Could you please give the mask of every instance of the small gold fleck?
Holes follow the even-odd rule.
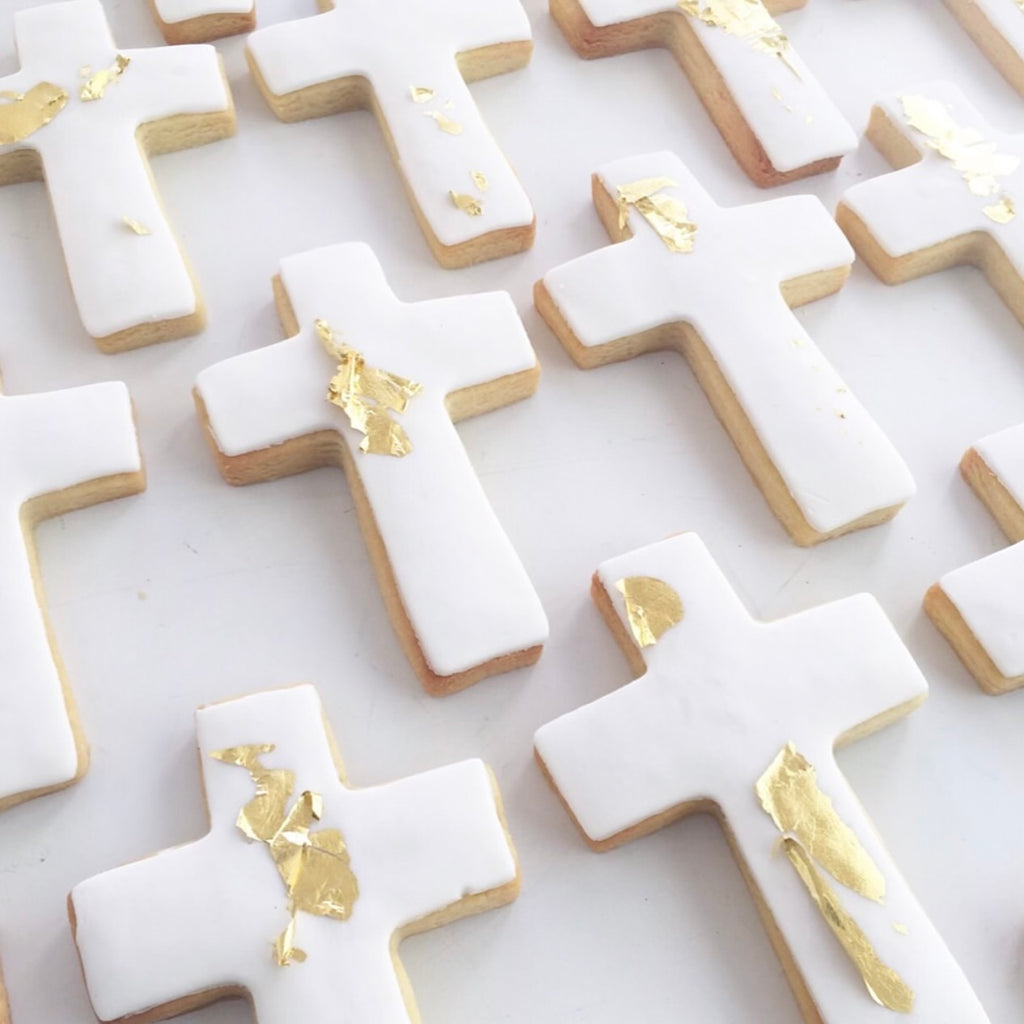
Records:
[[[483,201],[470,195],[451,190],[449,194],[452,201],[456,207],[472,217],[480,217],[483,213]]]
[[[435,94],[434,90],[428,87],[410,86],[410,92],[413,103],[422,104],[430,101],[434,98]]]
[[[122,217],[123,224],[137,236],[147,236],[151,234],[150,230],[144,225],[137,220],[127,216]]]
[[[488,191],[489,187],[489,182],[485,174],[480,171],[471,171],[471,178],[478,189],[482,192]]]
[[[893,922],[893,929],[899,934],[904,936],[909,935],[909,928],[904,924],[897,922]],[[1021,3],[1024,3],[1024,0],[1021,0]]]
[[[108,87],[118,82],[132,61],[124,55],[118,54],[113,65],[94,74],[83,84],[80,93],[81,100],[87,102],[99,100],[103,98]]]
[[[424,116],[433,119],[441,130],[447,134],[456,135],[460,135],[463,131],[463,126],[459,123],[449,118],[440,111],[432,110],[424,111]]]
[[[1006,224],[1011,222],[1016,215],[1016,210],[1014,201],[1010,196],[1004,195],[998,203],[988,205],[983,208],[983,212],[994,222],[1000,224]]]

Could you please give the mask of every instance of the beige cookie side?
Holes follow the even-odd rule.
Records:
[[[841,156],[826,158],[783,173],[776,169],[745,118],[730,90],[693,30],[689,19],[682,11],[655,14],[602,27],[594,26],[579,0],[550,0],[550,13],[577,54],[586,59],[608,57],[647,48],[659,47],[668,49],[689,79],[701,102],[736,160],[755,184],[768,188],[834,170],[841,163]],[[805,0],[779,0],[773,4],[767,4],[773,14],[802,7]]]
[[[219,12],[175,22],[167,22],[161,17],[156,0],[148,0],[153,17],[167,43],[173,45],[202,43],[239,34],[253,31],[256,26],[255,1],[250,12]]]
[[[20,519],[39,612],[44,624],[52,658],[58,672],[64,703],[74,738],[78,764],[74,777],[60,784],[16,794],[0,800],[0,811],[69,787],[83,777],[89,766],[89,750],[73,693],[49,617],[34,534],[35,527],[42,521],[80,509],[142,492],[146,485],[145,470],[132,473],[115,475],[84,483],[71,488],[42,496],[22,506]]]
[[[946,5],[957,19],[965,31],[1008,82],[1020,93],[1024,95],[1024,60],[997,29],[973,0],[945,0]]]
[[[246,57],[250,71],[264,99],[278,118],[286,122],[295,122],[359,110],[368,110],[374,114],[418,225],[436,261],[446,269],[458,269],[526,251],[532,247],[536,233],[536,218],[528,225],[489,232],[454,246],[442,243],[433,230],[417,200],[403,167],[392,132],[369,81],[364,76],[349,76],[285,94],[276,94],[269,87],[248,47]],[[528,64],[533,51],[532,41],[500,44],[458,54],[458,64],[464,78],[469,82],[516,70]]]
[[[924,603],[926,613],[985,692],[995,696],[1024,686],[1024,676],[1007,677],[998,668],[940,584],[936,583],[927,592]],[[963,457],[960,466],[963,477],[996,520],[1012,543],[1024,541],[1024,509],[1003,485],[978,451],[972,447]]]

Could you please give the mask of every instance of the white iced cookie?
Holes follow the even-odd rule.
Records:
[[[513,901],[519,890],[518,868],[493,776],[481,761],[466,761],[365,790],[347,787],[315,688],[307,686],[258,694],[198,711],[198,743],[211,828],[205,838],[87,880],[74,888],[68,905],[91,1002],[102,1022],[125,1018],[164,1019],[242,992],[249,996],[259,1023],[409,1024],[418,1019],[412,991],[396,954],[401,938]]]
[[[946,5],[952,12],[994,65],[1018,92],[1024,93],[1024,7],[1016,0],[945,0]]]
[[[202,42],[253,30],[256,24],[255,0],[149,0],[154,15],[167,42],[174,44]]]
[[[712,811],[723,823],[807,1024],[876,1024],[892,1018],[930,1024],[985,1024],[988,1019],[957,964],[904,882],[833,757],[836,745],[864,736],[915,708],[926,698],[927,684],[876,600],[865,593],[768,623],[752,619],[698,537],[688,533],[606,562],[594,576],[594,600],[640,679],[539,729],[535,741],[537,758],[590,844],[600,851],[637,838],[695,811]]]
[[[1012,547],[945,575],[927,594],[924,607],[985,691],[998,694],[1024,685],[1024,491],[1024,425],[984,438],[966,453],[961,463],[962,474],[1013,543]]]
[[[212,46],[118,50],[98,0],[75,0],[15,12],[15,28],[21,71],[0,80],[0,185],[36,180],[46,181],[72,286],[84,326],[103,351],[114,352],[197,333],[204,325],[204,311],[188,266],[163,210],[146,157],[218,140],[234,132],[234,109],[219,58]]]
[[[868,137],[897,170],[850,188],[843,196],[836,217],[860,255],[883,281],[892,285],[961,264],[978,265],[1017,318],[1024,321],[1024,173],[1024,137],[995,131],[954,85],[938,82],[913,87],[874,106],[867,132]]]
[[[857,137],[771,15],[802,6],[805,0],[639,0],[550,0],[550,11],[577,52],[585,58],[603,57],[658,45],[669,49],[687,74],[701,100],[740,165],[755,182],[767,187],[834,169],[844,155],[856,149]]]
[[[534,47],[526,14],[518,0],[447,0],[426,4],[418,0],[345,0],[336,4],[323,0],[324,14],[263,29],[250,35],[247,52],[254,77],[274,113],[287,122],[366,108],[376,115],[431,251],[443,267],[458,267],[519,252],[534,244],[535,216],[525,191],[483,120],[466,83],[525,67]]]
[[[532,246],[536,221],[530,201],[486,125],[466,83],[520,68],[527,64],[533,51],[530,24],[519,0],[443,0],[425,5],[421,0],[344,0],[336,5],[324,0],[325,12],[309,19],[283,23],[259,30],[248,39],[249,64],[264,96],[276,115],[287,122],[365,108],[376,114],[427,242],[441,266],[454,268],[519,252]]]
[[[538,309],[579,366],[590,368],[655,350],[676,349],[685,355],[770,506],[797,543],[810,544],[890,519],[914,492],[914,482],[900,456],[812,341],[790,308],[836,292],[847,278],[854,253],[818,199],[799,195],[745,207],[719,208],[675,154],[659,153],[619,161],[599,169],[593,180],[594,203],[614,244],[548,272],[534,291]]]
[[[128,390],[122,383],[104,383],[44,394],[0,397],[0,491],[8,526],[0,533],[0,615],[5,623],[0,674],[0,809],[68,786],[86,772],[88,754],[65,675],[42,605],[43,593],[32,537],[33,526],[44,519],[143,490],[145,483]]]
[[[407,304],[395,297],[373,252],[363,244],[342,244],[284,259],[275,286],[278,312],[290,340],[210,366],[197,378],[196,403],[223,476],[233,485],[259,482],[325,465],[341,465],[348,479],[369,550],[396,633],[425,687],[434,694],[454,692],[487,676],[535,662],[548,633],[546,617],[527,574],[491,508],[452,422],[498,408],[534,393],[540,367],[509,295],[492,293]]]

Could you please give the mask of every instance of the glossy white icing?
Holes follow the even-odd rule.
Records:
[[[156,10],[163,22],[175,24],[209,16],[225,14],[247,14],[254,10],[255,0],[154,0]]]
[[[529,226],[535,218],[529,199],[487,127],[459,69],[457,55],[492,46],[531,41],[530,24],[519,0],[446,0],[425,5],[418,0],[346,0],[333,9],[309,19],[282,23],[256,31],[248,39],[249,54],[271,92],[279,97],[341,78],[362,77],[371,84],[380,116],[415,204],[431,231],[444,246],[456,246],[495,231]],[[456,207],[449,194],[453,190],[482,200],[482,216],[471,216]],[[459,135],[444,132],[426,112],[436,110],[462,127]],[[413,87],[435,90],[433,102],[416,103],[410,93]],[[470,175],[480,171],[488,181],[488,191],[480,192]]]
[[[1002,675],[1010,679],[1024,675],[1024,540],[1008,548],[943,576],[939,584]],[[1019,505],[1024,509],[1024,424],[987,437],[974,445],[974,449]]]
[[[1024,218],[1019,214],[1007,224],[996,223],[984,210],[998,201],[998,196],[980,196],[973,193],[955,164],[927,145],[925,136],[907,122],[900,96],[923,96],[944,104],[959,126],[976,130],[1000,154],[1024,158],[1024,138],[994,129],[956,86],[946,82],[930,82],[910,87],[875,104],[920,156],[918,162],[854,186],[843,193],[842,204],[850,208],[864,224],[881,247],[892,257],[904,256],[968,234],[983,233],[993,237],[1019,274],[1024,274]],[[1004,192],[1024,210],[1024,162],[1013,172],[998,178]]]
[[[372,250],[364,244],[343,244],[283,259],[280,274],[301,330],[293,339],[213,365],[196,381],[218,449],[228,457],[259,451],[321,431],[336,431],[347,443],[389,558],[401,600],[431,671],[440,676],[452,675],[545,642],[548,630],[546,617],[526,572],[489,504],[445,407],[448,394],[535,368],[536,357],[510,297],[505,293],[472,295],[408,304],[396,299]],[[415,448],[404,459],[359,452],[362,436],[350,427],[343,411],[326,401],[326,389],[336,367],[317,339],[313,321],[325,319],[346,343],[364,355],[368,364],[420,383],[424,388],[400,418]]]
[[[92,1004],[100,1020],[111,1021],[211,989],[241,988],[250,993],[259,1024],[411,1024],[391,950],[392,935],[467,898],[513,884],[517,876],[516,858],[507,838],[488,770],[481,761],[465,761],[385,785],[356,791],[341,783],[324,729],[320,699],[312,686],[261,693],[198,711],[198,740],[211,826],[203,839],[92,878],[75,887],[71,897],[77,924],[76,938]],[[256,794],[245,770],[213,760],[210,753],[235,746],[274,743],[277,749],[261,759],[266,766],[295,772],[295,796],[306,790],[323,795],[323,819],[315,828],[342,831],[360,891],[348,921],[299,913],[296,942],[308,956],[306,962],[278,967],[272,945],[289,920],[288,895],[265,845],[249,842],[236,827],[237,814]]]
[[[591,24],[601,28],[660,14],[673,14],[686,21],[769,160],[775,171],[786,173],[820,161],[842,156],[857,149],[857,136],[793,46],[787,48],[785,62],[776,55],[753,47],[749,40],[709,24],[683,11],[675,0],[579,0]]]
[[[666,582],[681,596],[685,618],[643,653],[647,672],[638,680],[539,729],[535,749],[587,837],[603,841],[695,800],[716,804],[821,1017],[836,1024],[876,1024],[889,1018],[932,1024],[984,1024],[988,1019],[957,964],[908,888],[835,762],[833,748],[844,735],[880,715],[922,700],[927,683],[875,599],[864,593],[767,624],[751,618],[697,535],[687,533],[604,563],[597,574],[625,628],[629,622],[616,582],[625,577],[650,576]],[[786,857],[778,854],[779,830],[760,805],[754,786],[783,747],[791,741],[816,769],[819,785],[882,871],[888,888],[882,905],[835,884],[843,902],[881,956],[917,994],[912,1014],[898,1017],[875,1004]],[[894,922],[907,926],[906,936],[893,929]]]
[[[664,324],[689,323],[700,334],[805,518],[820,534],[834,531],[870,513],[904,503],[914,492],[914,482],[900,456],[812,341],[781,295],[781,283],[825,270],[845,267],[854,260],[851,248],[818,199],[804,194],[739,208],[719,208],[676,155],[665,152],[622,160],[602,168],[597,175],[612,197],[620,187],[645,178],[668,177],[678,185],[663,192],[682,200],[698,229],[692,253],[673,253],[638,213],[630,210],[631,239],[579,258],[546,274],[543,283],[582,346],[595,349]]]
[[[216,51],[209,45],[119,50],[115,45],[99,0],[72,1],[17,11],[14,17],[21,71],[0,80],[0,90],[21,93],[46,80],[68,91],[68,105],[53,121],[21,142],[0,148],[0,157],[15,150],[34,150],[41,158],[74,293],[85,329],[97,339],[142,325],[189,316],[196,311],[198,299],[186,263],[166,217],[136,137],[141,125],[178,115],[217,114],[232,108]],[[120,53],[132,61],[117,84],[109,86],[102,100],[81,102],[82,68],[98,71],[111,67]],[[124,224],[127,216],[146,228],[150,234],[139,237]]]
[[[44,394],[0,397],[0,477],[3,499],[4,527],[0,534],[0,614],[4,623],[3,662],[0,672],[0,801],[69,782],[79,770],[75,741],[36,588],[21,519],[22,508],[30,500],[110,476],[138,472],[141,465],[129,394],[122,383],[106,383]]]

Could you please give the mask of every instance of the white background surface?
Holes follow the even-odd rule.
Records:
[[[931,701],[908,720],[840,754],[840,763],[997,1024],[1024,1014],[1024,792],[1024,694],[985,698],[922,613],[922,593],[945,571],[1005,546],[1002,534],[956,473],[958,457],[978,437],[1024,420],[1024,333],[974,269],[888,289],[860,265],[842,294],[799,311],[804,324],[911,463],[920,494],[893,524],[809,550],[794,547],[768,510],[681,358],[669,353],[586,373],[575,368],[531,307],[531,284],[550,267],[607,241],[589,200],[589,173],[604,160],[674,147],[722,203],[769,199],[742,176],[669,54],[657,51],[586,63],[571,52],[540,0],[526,0],[538,47],[530,69],[473,86],[477,100],[536,203],[539,239],[532,253],[453,273],[433,265],[370,114],[290,125],[275,122],[245,70],[241,38],[220,42],[239,109],[238,138],[155,160],[156,181],[204,288],[211,321],[204,336],[112,358],[97,353],[76,318],[43,186],[0,189],[0,362],[9,394],[117,378],[127,381],[135,398],[150,487],[145,494],[44,524],[37,536],[54,627],[93,750],[93,767],[81,785],[0,815],[0,944],[15,1024],[85,1024],[92,1020],[65,917],[65,893],[83,877],[199,836],[205,825],[194,747],[192,711],[199,704],[305,679],[318,683],[354,782],[367,785],[477,754],[496,768],[523,866],[525,892],[515,905],[410,941],[402,948],[426,1024],[676,1022],[796,1024],[798,1013],[716,822],[699,816],[610,855],[589,853],[531,760],[531,733],[544,721],[627,682],[628,668],[588,600],[589,575],[601,560],[684,529],[698,530],[755,615],[770,619],[867,588],[877,595],[932,682]],[[459,427],[472,459],[549,612],[553,634],[540,664],[440,701],[424,696],[392,636],[339,470],[236,490],[220,480],[197,425],[189,390],[197,371],[215,360],[279,340],[269,284],[279,256],[352,238],[372,243],[399,295],[409,300],[500,287],[513,293],[545,369],[537,397]],[[1024,125],[1024,106],[936,0],[817,0],[781,22],[859,132],[875,95],[945,74],[959,81],[995,125]],[[886,168],[867,143],[837,173],[784,189],[815,192],[832,208],[843,187]],[[104,0],[121,46],[160,42],[143,0]],[[247,1004],[234,1001],[186,1017],[190,1024],[239,1024],[252,1018]],[[313,0],[260,0],[261,23],[314,13]],[[15,70],[10,12],[25,0],[0,1],[0,74]],[[102,168],[83,160],[83,183]]]

